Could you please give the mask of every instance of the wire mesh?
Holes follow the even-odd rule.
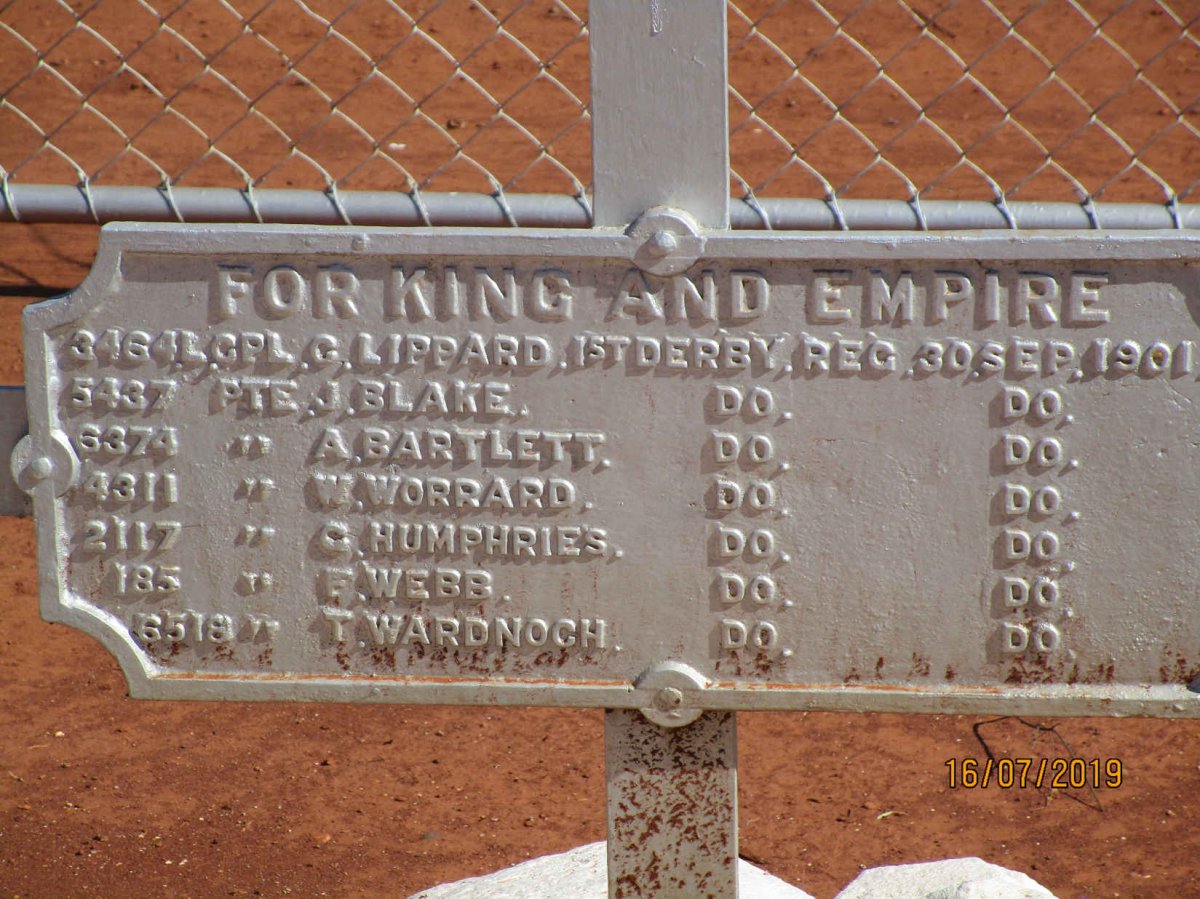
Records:
[[[1151,0],[960,0],[917,2],[898,0],[738,0],[729,6],[732,191],[752,205],[761,197],[821,198],[838,214],[838,204],[854,199],[887,199],[908,202],[920,224],[923,201],[980,200],[995,204],[1006,217],[1010,201],[1073,202],[1090,211],[1093,203],[1157,203],[1173,209],[1195,195],[1200,177],[1200,45],[1194,33],[1200,6]]]
[[[121,217],[405,223],[586,225],[590,222],[591,132],[586,0],[12,0],[0,3],[0,217],[21,218],[17,197],[49,196],[41,213],[62,221]],[[1084,227],[1119,221],[1131,227],[1197,226],[1200,208],[1190,203],[1200,182],[1200,43],[1193,34],[1200,6],[1156,0],[733,0],[728,4],[731,149],[735,227],[822,227]],[[233,188],[200,197],[191,188]],[[490,195],[494,203],[468,203],[473,194]],[[981,201],[970,207],[940,201]]]
[[[195,187],[236,187],[254,204],[256,192],[275,189],[324,190],[336,205],[342,191],[404,191],[418,200],[422,192],[466,191],[493,195],[503,207],[506,194],[529,191],[585,197],[590,174],[586,0],[429,0],[401,3],[384,0],[14,0],[0,7],[0,179],[9,207],[14,184],[77,184],[92,208],[91,190],[108,185],[156,187],[170,200],[173,189]]]

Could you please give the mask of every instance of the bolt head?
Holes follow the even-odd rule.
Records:
[[[646,244],[648,252],[655,257],[661,258],[666,256],[678,249],[679,241],[675,234],[664,230],[659,230],[650,236]]]
[[[54,472],[54,464],[52,459],[47,456],[41,456],[32,460],[29,465],[30,474],[35,478],[39,480],[43,480],[51,476]]]
[[[672,687],[664,687],[658,691],[655,697],[655,705],[663,711],[672,711],[679,708],[683,702],[683,694],[679,689]]]

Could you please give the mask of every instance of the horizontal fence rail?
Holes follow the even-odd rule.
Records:
[[[438,226],[591,228],[592,214],[587,198],[554,194],[512,194],[504,196],[461,193],[412,194],[387,192],[346,191],[336,198],[322,191],[264,190],[252,196],[231,188],[178,188],[171,192],[135,187],[94,187],[87,191],[66,185],[13,185],[0,200],[0,221],[95,223],[124,220],[247,223],[293,223],[377,226]],[[1133,203],[1089,204],[1014,201],[1003,205],[979,201],[828,200],[754,197],[734,200],[729,213],[732,229],[814,230],[1111,229],[1200,228],[1200,205]]]
[[[0,221],[246,221],[372,224],[588,227],[592,223],[588,12],[586,0],[91,0],[15,0],[0,6]],[[1200,7],[1175,0],[937,0],[927,3],[886,0],[730,0],[728,15],[732,227],[814,230],[1012,228],[1197,228],[1196,190],[1200,180]]]

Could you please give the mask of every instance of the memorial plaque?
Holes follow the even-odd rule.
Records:
[[[119,658],[136,696],[646,706],[670,666],[699,675],[680,703],[708,708],[806,708],[1198,715],[1200,699],[1186,688],[1200,670],[1200,286],[1197,239],[1185,235],[905,236],[698,235],[679,230],[568,232],[109,226],[93,273],[75,294],[28,308],[24,319],[32,433],[13,459],[17,481],[35,496],[43,614],[94,634]]]

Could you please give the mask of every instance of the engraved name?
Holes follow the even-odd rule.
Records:
[[[597,449],[606,443],[606,435],[599,432],[578,430],[498,429],[439,428],[395,429],[380,427],[365,427],[348,435],[339,427],[324,428],[308,455],[310,462],[321,463],[358,462],[453,462],[457,460],[487,464],[557,462],[569,461],[578,465],[595,463],[598,458]]]
[[[320,576],[320,592],[324,599],[348,603],[356,599],[364,601],[400,599],[415,602],[428,600],[476,602],[494,598],[492,573],[481,570],[464,570],[452,568],[388,567],[361,562],[355,567],[325,566]]]
[[[419,476],[363,473],[351,474],[315,473],[309,477],[309,489],[323,509],[350,505],[356,499],[374,508],[397,507],[438,509],[470,509],[488,511],[519,510],[560,510],[572,507],[576,500],[576,487],[572,482],[561,478],[524,477],[513,479],[499,477],[487,478]]]
[[[580,650],[605,649],[608,644],[608,622],[601,618],[573,617],[438,615],[395,613],[362,609],[350,610],[326,606],[320,610],[328,626],[327,636],[333,643],[343,644],[361,635],[361,647],[427,646],[453,648],[490,647],[500,651],[530,647],[576,648]]]
[[[609,551],[608,533],[605,529],[587,525],[555,525],[529,526],[492,523],[470,524],[398,521],[373,519],[357,534],[346,522],[326,521],[316,533],[316,546],[328,556],[349,555],[357,549],[372,555],[496,556],[518,558],[596,559]]]

